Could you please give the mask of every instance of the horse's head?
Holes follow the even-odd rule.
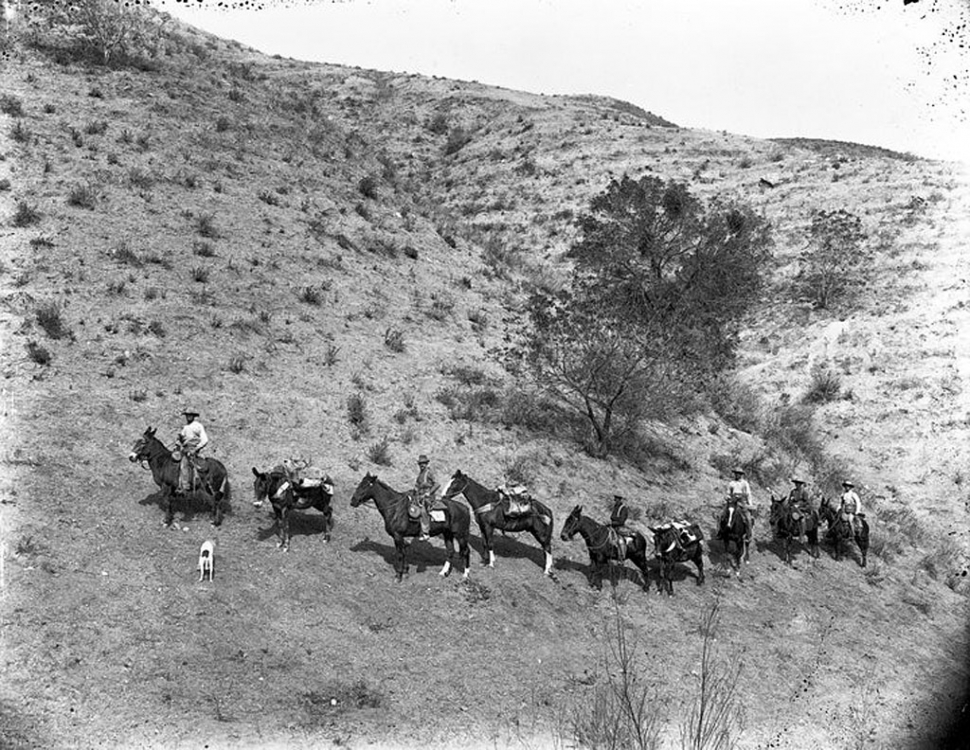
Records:
[[[452,498],[463,492],[468,482],[468,477],[459,470],[456,470],[445,487],[442,493],[442,499]]]
[[[374,485],[377,480],[377,476],[373,475],[368,472],[362,479],[355,490],[351,498],[350,503],[350,507],[357,507],[366,501],[374,497]]]
[[[143,435],[134,443],[128,456],[129,461],[133,463],[145,461],[150,457],[150,446],[153,441],[158,441],[155,437],[156,428],[148,427]]]
[[[565,521],[563,525],[560,537],[564,541],[568,541],[576,534],[579,529],[579,525],[582,515],[582,505],[576,505]]]
[[[255,478],[253,483],[254,495],[253,506],[257,508],[262,507],[263,503],[268,499],[272,490],[272,480],[270,472],[260,472],[254,467],[251,468]]]

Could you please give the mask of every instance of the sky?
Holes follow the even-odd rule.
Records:
[[[194,26],[263,51],[297,59],[467,80],[543,94],[602,94],[626,100],[682,126],[764,137],[810,137],[859,142],[935,158],[970,160],[970,35],[965,24],[970,15],[970,0],[867,0],[857,3],[832,0],[371,0],[264,2],[258,10],[245,3],[166,0],[160,7]]]

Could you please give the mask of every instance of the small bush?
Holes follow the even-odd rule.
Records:
[[[49,351],[43,346],[34,341],[28,341],[25,345],[29,358],[37,364],[43,366],[47,366],[51,361],[52,357]]]
[[[60,339],[70,336],[70,331],[62,317],[60,307],[54,302],[46,302],[38,306],[35,311],[35,318],[38,324],[47,334],[51,339]]]
[[[839,398],[842,390],[842,383],[840,374],[824,362],[818,362],[811,368],[811,381],[808,389],[804,397],[806,402],[815,404],[831,402]]]
[[[13,95],[5,94],[0,95],[0,112],[13,117],[19,117],[23,116],[23,109],[21,100]]]
[[[392,463],[389,450],[389,439],[386,435],[382,440],[372,445],[368,449],[367,454],[370,461],[378,465],[386,466],[390,466]]]
[[[102,120],[89,122],[84,128],[84,132],[89,135],[102,135],[108,131],[108,121]]]
[[[232,128],[232,122],[230,118],[225,116],[220,116],[216,119],[215,126],[215,130],[220,133],[228,131]],[[230,92],[230,97],[231,99],[232,92]]]
[[[111,254],[114,259],[120,263],[129,265],[135,267],[141,267],[143,262],[136,252],[132,250],[130,246],[126,241],[121,241]]]
[[[245,371],[246,367],[246,357],[243,355],[234,355],[229,362],[228,369],[235,374],[239,374]]]
[[[444,150],[445,155],[452,155],[456,153],[466,146],[472,139],[471,133],[460,127],[456,127],[450,131]]]
[[[193,251],[196,256],[210,258],[216,255],[214,247],[211,242],[201,241],[195,241],[193,244]]]
[[[194,281],[201,283],[205,283],[209,280],[210,274],[210,269],[203,266],[196,266],[191,269],[191,276]]]
[[[220,234],[215,224],[215,219],[212,213],[203,213],[196,218],[196,229],[200,236],[211,239],[219,238]]]
[[[257,193],[257,198],[268,205],[273,206],[280,206],[280,201],[278,197],[274,192],[267,190],[262,190]]]
[[[488,329],[489,321],[487,314],[482,310],[476,310],[474,311],[470,311],[467,316],[471,324],[472,330],[477,333],[483,333]]]
[[[397,353],[401,353],[405,351],[406,347],[403,331],[389,326],[384,333],[384,345],[391,351]]]
[[[327,347],[324,353],[324,362],[325,366],[330,367],[334,366],[339,360],[339,354],[340,348],[332,343],[328,343]]]
[[[90,185],[78,185],[71,189],[67,199],[68,204],[72,206],[93,210],[97,206],[98,196],[97,192]]]
[[[453,296],[447,292],[441,291],[437,291],[431,293],[432,301],[432,305],[426,314],[430,317],[439,321],[443,321],[449,317],[455,305],[455,301]]]
[[[323,294],[320,288],[314,285],[309,285],[301,287],[298,296],[299,300],[312,306],[321,306],[323,302]]]
[[[148,190],[154,185],[155,179],[152,175],[137,168],[132,168],[128,174],[128,180],[130,185],[141,190]]]
[[[443,135],[448,132],[450,127],[447,119],[443,113],[437,113],[427,122],[425,126],[428,131],[437,135]]]
[[[365,197],[369,199],[374,200],[378,198],[378,181],[373,175],[367,175],[358,182],[357,187],[358,191]]]
[[[40,221],[41,215],[34,205],[28,204],[24,199],[17,202],[17,207],[12,220],[13,227],[24,227],[36,224]]]
[[[149,323],[146,330],[153,335],[159,338],[163,338],[168,334],[164,326],[160,321],[154,320]]]
[[[30,140],[32,135],[28,129],[24,125],[22,120],[18,120],[11,129],[10,132],[10,136],[15,142],[22,143],[26,143]]]
[[[366,401],[362,393],[358,392],[349,396],[347,400],[347,414],[349,423],[355,428],[362,432],[366,431],[366,427],[368,420]]]

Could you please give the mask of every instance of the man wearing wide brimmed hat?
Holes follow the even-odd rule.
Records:
[[[798,476],[792,476],[791,481],[794,486],[790,492],[788,498],[789,503],[803,512],[807,514],[814,511],[813,503],[806,486],[805,480]]]
[[[747,542],[750,543],[753,529],[753,525],[751,513],[753,503],[750,486],[745,476],[745,469],[736,466],[733,470],[734,479],[728,484],[727,500],[722,517],[722,527],[728,516],[729,506],[734,503],[746,522],[748,530]]]
[[[847,479],[842,482],[843,492],[840,499],[841,503],[840,510],[849,521],[852,527],[854,535],[858,535],[861,531],[860,524],[857,516],[863,512],[860,496],[855,492],[853,483]]]
[[[181,455],[179,489],[181,493],[186,494],[194,490],[194,479],[195,469],[199,454],[206,446],[209,440],[204,427],[198,419],[200,413],[192,408],[187,408],[182,412],[187,422],[182,428],[177,438],[178,451]]]
[[[438,484],[429,467],[430,460],[426,454],[421,454],[418,459],[419,472],[415,482],[415,493],[421,512],[420,518],[421,532],[418,540],[426,540],[430,538],[430,521],[429,508],[439,488]]]

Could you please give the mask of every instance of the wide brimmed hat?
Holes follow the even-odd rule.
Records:
[[[617,494],[616,493],[613,497],[614,501],[620,501],[624,500],[624,496]]]
[[[791,477],[791,482],[795,484],[805,484],[804,480],[798,477]]]
[[[419,455],[417,463],[420,464],[425,464],[429,463],[429,459],[427,455],[423,454],[422,454],[420,455]]]
[[[851,481],[847,480],[843,480],[842,485],[843,487],[847,487],[851,488],[855,486],[854,485]]]
[[[182,415],[190,416],[188,415],[195,416],[199,416],[200,412],[191,408],[187,408],[182,411]]]
[[[740,467],[736,467],[732,470],[734,474],[738,474],[745,475],[745,470]]]

